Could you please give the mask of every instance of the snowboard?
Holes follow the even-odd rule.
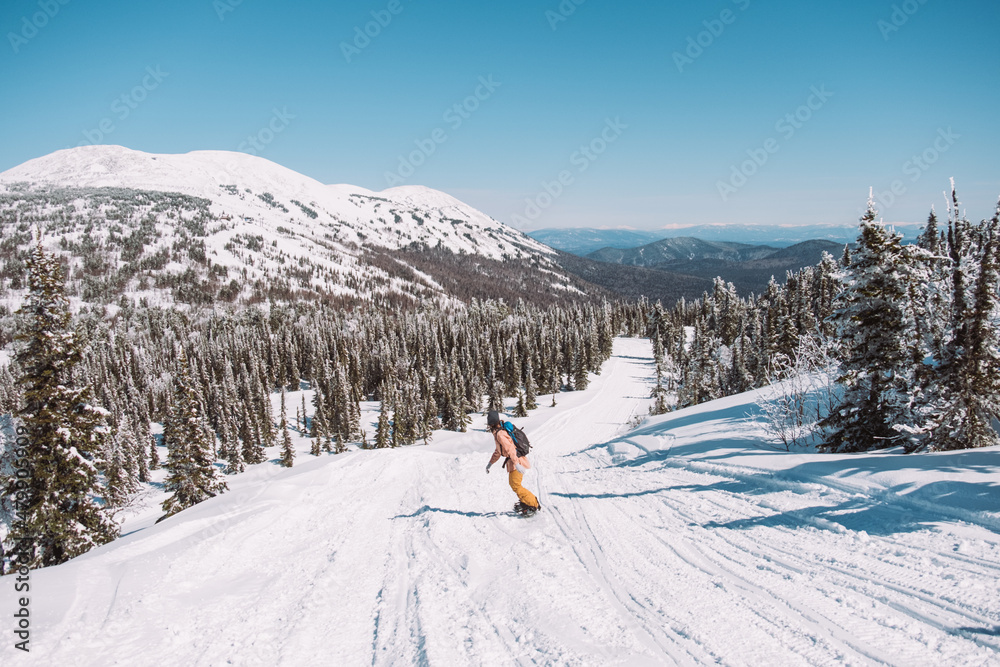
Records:
[[[514,505],[513,512],[514,515],[527,518],[535,515],[539,510],[540,512],[540,507],[536,508],[532,508],[524,506],[519,502]]]

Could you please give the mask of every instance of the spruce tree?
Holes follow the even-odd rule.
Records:
[[[537,387],[534,376],[531,362],[529,361],[526,366],[525,373],[525,409],[528,411],[537,409],[538,405],[537,400]]]
[[[503,403],[503,384],[501,380],[497,379],[492,379],[489,384],[488,400],[487,411],[494,410],[502,412],[504,408]]]
[[[991,423],[1000,416],[1000,342],[996,322],[1000,304],[997,260],[1000,253],[1000,203],[996,213],[980,232],[982,243],[979,249],[978,274],[972,277],[966,254],[959,249],[953,251],[955,297],[952,304],[953,310],[952,336],[945,346],[942,362],[937,370],[935,388],[938,399],[931,412],[929,447],[935,450],[945,450],[992,446],[1000,443],[1000,438]],[[967,305],[963,292],[966,281],[971,282],[971,305]],[[959,247],[960,241],[953,238],[953,244]],[[952,237],[961,235],[957,228]]]
[[[912,422],[909,393],[912,377],[911,359],[906,344],[912,331],[907,316],[907,260],[900,235],[887,229],[880,220],[870,196],[867,211],[861,220],[860,235],[847,272],[845,287],[837,299],[837,309],[833,316],[843,346],[840,383],[846,388],[840,404],[821,424],[827,434],[823,447],[831,451],[852,452],[886,448],[902,443],[904,437],[900,430]]]
[[[133,443],[135,450],[134,454],[138,467],[138,481],[142,483],[146,483],[150,481],[150,468],[145,443],[149,441],[148,424],[144,430],[141,425],[132,423],[132,431],[134,438]]]
[[[525,404],[525,400],[523,392],[518,391],[518,401],[516,406],[512,414],[513,417],[519,418],[523,418],[529,416]]]
[[[25,558],[19,564],[34,568],[60,564],[118,536],[119,529],[97,499],[107,493],[100,480],[107,433],[106,411],[91,404],[92,392],[89,385],[80,386],[74,371],[83,359],[83,349],[72,326],[68,300],[65,295],[62,270],[56,257],[45,252],[39,239],[31,251],[28,261],[28,293],[24,304],[18,313],[24,317],[23,333],[16,337],[20,345],[15,358],[21,375],[17,380],[23,391],[22,405],[18,415],[29,440],[27,467],[30,472],[29,495],[12,527],[9,539],[20,541]]]
[[[225,491],[228,487],[215,467],[213,437],[205,422],[203,406],[191,376],[186,355],[182,350],[174,378],[168,415],[164,425],[164,442],[168,449],[166,468],[168,472],[164,485],[166,491],[173,494],[163,502],[162,508],[166,513],[161,520]]]
[[[581,349],[574,362],[573,385],[575,390],[582,391],[586,389],[589,385],[589,377],[585,354],[583,350]]]
[[[149,438],[149,468],[151,471],[160,469],[160,461],[157,444],[157,440],[153,434],[149,433],[148,440]]]
[[[122,416],[116,420],[117,427],[108,433],[105,439],[104,466],[104,474],[106,491],[104,497],[106,505],[110,508],[116,509],[125,506],[131,494],[138,490],[138,476],[132,457],[132,452],[134,436],[126,418]]]
[[[284,385],[281,392],[280,433],[281,431],[281,455],[280,462],[282,466],[291,468],[293,465],[295,454],[287,420],[286,399],[286,393]]]
[[[667,392],[664,386],[664,349],[660,338],[657,336],[653,338],[654,358],[656,370],[656,382],[653,391],[654,405],[649,409],[652,415],[661,415],[669,412],[669,407],[667,403]]]
[[[387,412],[387,405],[383,399],[377,424],[374,448],[378,449],[382,449],[390,447],[391,429],[389,418]]]

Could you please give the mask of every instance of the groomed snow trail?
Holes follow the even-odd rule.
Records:
[[[540,496],[544,511],[527,520],[506,514],[515,500],[502,470],[484,471],[493,443],[480,420],[469,434],[438,434],[433,445],[298,460],[294,469],[274,474],[267,483],[241,487],[62,566],[33,573],[31,656],[0,647],[3,665],[615,665],[725,664],[730,665],[1000,665],[1000,537],[983,526],[919,510],[898,496],[865,494],[818,475],[777,475],[739,464],[739,451],[754,439],[742,419],[747,400],[736,397],[653,420],[630,433],[625,425],[632,415],[645,413],[653,370],[648,341],[624,339],[587,391],[558,395],[559,405],[518,421],[532,437],[534,466],[524,484]]]

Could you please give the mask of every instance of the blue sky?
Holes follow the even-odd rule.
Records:
[[[0,11],[0,91],[0,169],[79,143],[113,143],[148,152],[177,153],[203,149],[246,150],[328,183],[351,183],[379,191],[392,184],[420,184],[443,190],[518,228],[585,226],[652,228],[705,223],[852,224],[863,210],[869,187],[875,187],[886,221],[922,221],[954,177],[971,219],[991,215],[1000,191],[1000,4],[994,0],[814,1],[715,0],[693,3],[592,0],[517,2],[398,0],[319,2],[240,0],[155,1],[5,0]]]

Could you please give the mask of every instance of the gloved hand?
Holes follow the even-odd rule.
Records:
[[[486,473],[489,474],[490,472],[490,468],[492,464],[488,464],[486,467]]]

